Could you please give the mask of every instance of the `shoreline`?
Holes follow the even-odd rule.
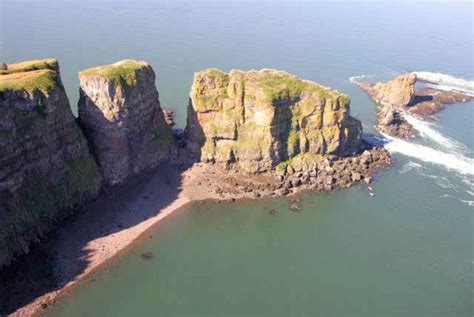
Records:
[[[28,299],[13,299],[17,307],[11,307],[10,316],[21,316],[42,315],[59,300],[67,295],[93,272],[118,256],[144,235],[149,230],[172,213],[191,204],[209,200],[217,202],[231,202],[249,199],[263,199],[281,196],[289,196],[309,191],[323,191],[330,192],[335,189],[342,189],[358,183],[369,183],[363,176],[367,177],[389,166],[390,159],[374,149],[369,156],[376,155],[371,163],[364,162],[363,158],[370,152],[332,162],[322,170],[320,176],[301,176],[302,172],[296,172],[285,176],[277,175],[278,182],[274,179],[275,175],[269,174],[257,176],[243,175],[205,163],[196,163],[190,166],[167,164],[133,179],[125,185],[112,188],[95,201],[88,203],[78,215],[68,221],[59,229],[57,237],[46,243],[54,255],[51,264],[55,285],[45,290],[41,287],[40,294],[27,294]],[[362,173],[357,181],[351,180],[351,172],[357,170]],[[298,210],[298,199],[294,198],[291,208]],[[345,171],[349,176],[337,178],[338,171]],[[301,178],[303,182],[292,185]]]
[[[66,221],[66,225],[59,230],[57,238],[52,241],[52,248],[56,254],[53,269],[57,281],[58,287],[34,299],[29,303],[12,312],[7,316],[20,316],[43,315],[47,310],[45,304],[49,307],[76,287],[92,273],[103,266],[129,247],[147,231],[169,215],[193,202],[184,192],[175,193],[171,192],[160,193],[153,197],[145,195],[149,191],[157,187],[162,190],[167,181],[166,176],[176,176],[180,168],[172,166],[134,179],[127,185],[114,188],[102,198],[88,204],[82,212],[72,219]],[[156,202],[164,199],[170,200],[168,204],[152,211]],[[142,209],[138,212],[132,209],[141,205]],[[128,203],[118,206],[127,200],[132,200]],[[133,192],[127,195],[127,191]],[[100,210],[100,214],[94,213]],[[113,201],[118,199],[114,205]],[[132,188],[136,186],[140,188]]]

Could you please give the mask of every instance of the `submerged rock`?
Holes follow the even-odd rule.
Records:
[[[236,70],[226,73],[216,69],[209,69],[195,74],[190,96],[186,132],[189,148],[201,161],[220,163],[246,173],[255,173],[269,171],[280,163],[300,156],[302,162],[311,155],[347,155],[358,151],[361,146],[362,127],[360,121],[350,116],[349,98],[336,91],[313,82],[300,79],[285,72],[267,69],[247,72]]]
[[[155,74],[151,66],[143,61],[125,60],[114,64],[96,67],[82,71],[79,75],[80,82],[79,121],[84,130],[99,164],[103,176],[106,183],[112,185],[124,183],[126,179],[146,169],[155,167],[161,162],[167,159],[174,146],[174,141],[171,129],[165,121],[164,115],[160,107],[159,95],[155,85]]]
[[[75,121],[60,76],[58,62],[54,59],[45,59],[6,65],[0,72],[0,260],[0,268],[10,262],[16,254],[28,252],[30,243],[36,241],[57,222],[69,214],[74,207],[79,205],[89,198],[97,195],[101,184],[101,178],[97,165],[88,150],[87,142]]]

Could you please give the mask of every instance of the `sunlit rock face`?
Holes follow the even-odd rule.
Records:
[[[362,127],[360,121],[350,116],[350,101],[348,97],[336,91],[313,82],[300,79],[285,72],[266,69],[246,72],[237,70],[226,73],[216,69],[209,69],[195,74],[191,90],[186,131],[189,149],[198,156],[201,161],[221,163],[248,173],[254,173],[268,171],[280,163],[301,154],[318,155],[334,155],[341,156],[354,153],[361,147]]]

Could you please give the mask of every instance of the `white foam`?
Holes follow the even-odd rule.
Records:
[[[398,153],[421,160],[422,161],[439,165],[449,170],[453,170],[464,175],[474,175],[474,159],[471,159],[457,152],[448,153],[444,151],[437,150],[430,147],[410,142],[400,139],[391,137],[387,135],[383,135],[390,141],[385,146],[386,149],[394,153]]]
[[[474,206],[474,201],[470,200],[463,200],[461,199],[460,201],[468,205],[469,206]]]
[[[474,81],[456,77],[449,75],[440,73],[423,71],[419,71],[417,72],[413,72],[419,80],[427,82],[432,84],[431,86],[434,88],[445,91],[457,91],[465,93],[469,95],[474,96]]]
[[[363,79],[373,76],[371,75],[359,75],[357,76],[353,76],[349,78],[349,79],[351,83],[355,83],[363,81]]]
[[[408,172],[412,170],[418,171],[418,172],[422,169],[422,165],[421,164],[410,161],[407,163],[406,163],[402,169],[402,170],[399,171],[400,174],[403,174]]]
[[[419,132],[421,136],[429,139],[448,150],[454,150],[466,152],[468,149],[465,145],[449,137],[445,136],[434,128],[436,124],[420,120],[417,119],[405,113],[403,115],[405,120],[411,125]]]

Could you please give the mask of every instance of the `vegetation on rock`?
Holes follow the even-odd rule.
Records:
[[[88,198],[97,194],[101,183],[101,178],[97,165],[89,152],[87,143],[81,130],[77,125],[59,76],[59,68],[55,59],[24,62],[7,66],[0,78],[1,101],[0,106],[0,142],[1,146],[0,157],[0,268],[8,263],[18,254],[28,252],[30,243],[37,241],[59,221],[72,212]]]
[[[81,71],[79,76],[95,76],[103,78],[111,81],[119,85],[124,83],[129,86],[135,86],[137,78],[136,77],[137,71],[144,68],[149,65],[145,62],[141,61],[129,60],[124,60],[113,64],[101,66],[96,67]]]
[[[151,66],[145,62],[139,62],[131,60],[125,60],[114,64],[97,67],[80,72],[79,76],[80,80],[79,121],[92,147],[95,156],[99,164],[105,183],[112,185],[123,183],[130,177],[146,169],[156,167],[161,161],[165,160],[172,149],[174,142],[170,126],[166,123],[165,118],[160,106],[159,95],[155,85],[155,74]]]
[[[37,91],[47,95],[49,92],[57,87],[59,82],[59,71],[57,59],[46,59],[44,60],[38,60],[28,61],[7,65],[5,63],[0,71],[0,88],[1,100],[5,99],[4,94],[8,91],[23,91],[31,94]]]
[[[208,161],[236,165],[242,170],[250,173],[268,170],[300,153],[329,154],[342,155],[352,153],[360,147],[362,129],[360,122],[349,115],[349,107],[350,101],[348,97],[336,91],[313,82],[301,79],[285,72],[267,69],[247,72],[234,70],[227,74],[217,69],[210,69],[195,74],[193,85],[191,89],[187,133],[190,138],[189,148],[204,161]]]

